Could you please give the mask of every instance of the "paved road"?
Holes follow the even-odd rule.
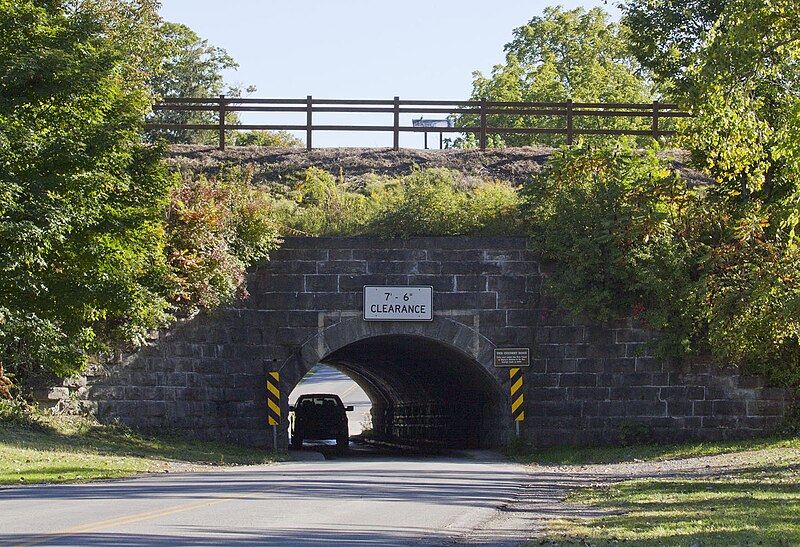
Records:
[[[348,413],[349,432],[351,436],[360,434],[366,424],[370,423],[370,413],[371,403],[365,392],[353,381],[349,377],[330,367],[319,365],[313,369],[313,373],[302,380],[291,393],[289,399],[290,404],[294,404],[299,395],[310,393],[334,393],[340,396],[345,405],[353,405],[354,410]]]
[[[243,545],[247,544],[304,545],[331,543],[346,545],[439,545],[457,543],[515,544],[528,536],[519,524],[510,527],[502,508],[523,494],[528,476],[521,466],[501,461],[485,453],[474,453],[471,457],[450,459],[382,457],[294,462],[265,466],[226,468],[214,472],[159,475],[137,479],[80,485],[0,488],[1,545],[139,545],[144,544]],[[495,522],[506,519],[499,533],[490,532]]]

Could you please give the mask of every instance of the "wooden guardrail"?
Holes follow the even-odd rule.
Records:
[[[222,97],[212,98],[167,98],[152,107],[154,111],[212,112],[216,114],[217,124],[192,124],[148,123],[145,127],[152,130],[213,130],[219,132],[219,149],[225,149],[225,133],[229,130],[265,130],[306,131],[306,148],[312,149],[313,131],[344,131],[389,132],[393,133],[393,149],[399,150],[399,133],[404,132],[472,133],[478,135],[479,148],[486,149],[487,136],[493,134],[550,134],[565,135],[567,144],[572,144],[577,135],[626,135],[659,137],[672,135],[675,131],[660,129],[659,121],[666,118],[690,117],[690,113],[678,110],[678,105],[655,102],[651,103],[610,103],[538,102],[454,101],[402,100],[397,96],[392,100],[317,99],[309,95],[304,99],[266,99]],[[227,124],[225,118],[227,112],[305,113],[306,124]],[[394,117],[392,125],[346,125],[314,124],[314,115],[323,113],[374,114],[390,114]],[[448,116],[472,116],[478,124],[464,127],[441,127],[405,126],[400,124],[400,114],[436,114]],[[644,118],[643,129],[589,129],[576,127],[575,119],[588,117],[611,117]],[[563,117],[563,127],[521,127],[494,125],[505,120],[497,116]]]

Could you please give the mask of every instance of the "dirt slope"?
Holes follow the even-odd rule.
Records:
[[[341,171],[347,179],[359,179],[368,174],[391,176],[407,175],[414,165],[421,167],[443,167],[458,170],[468,175],[508,180],[512,182],[521,182],[539,171],[552,152],[551,148],[515,148],[487,150],[483,152],[476,150],[404,150],[352,148],[332,148],[307,151],[300,148],[230,147],[222,152],[212,146],[173,145],[171,151],[169,162],[174,166],[213,173],[225,164],[248,164],[255,168],[254,181],[277,180],[314,166],[337,174]]]
[[[545,146],[480,150],[431,150],[403,149],[399,151],[388,149],[362,148],[332,148],[308,150],[301,148],[229,147],[224,151],[220,151],[214,146],[190,145],[173,145],[170,149],[169,162],[173,167],[214,174],[225,165],[247,165],[254,169],[253,182],[274,181],[291,177],[312,166],[324,169],[337,175],[341,172],[347,180],[358,181],[371,174],[391,177],[407,175],[413,166],[426,167],[442,167],[457,170],[468,176],[505,180],[513,184],[521,183],[540,171],[554,149]],[[687,155],[684,151],[666,150],[661,155],[670,160],[674,168],[690,181],[703,180],[702,175],[686,166]]]

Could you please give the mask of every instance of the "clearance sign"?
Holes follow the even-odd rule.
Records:
[[[432,286],[364,286],[364,320],[369,321],[432,321]]]

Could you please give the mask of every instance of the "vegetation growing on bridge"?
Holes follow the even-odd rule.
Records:
[[[644,325],[662,332],[658,345],[662,357],[678,358],[711,352],[721,363],[742,365],[752,373],[763,374],[782,384],[800,385],[800,253],[792,227],[781,223],[782,202],[730,202],[723,186],[711,184],[691,187],[651,155],[598,149],[594,150],[564,150],[557,153],[540,176],[524,187],[526,216],[535,248],[561,265],[549,284],[561,302],[574,312],[603,321],[633,315]]]
[[[695,3],[696,10],[687,11],[685,2],[631,0],[622,6],[635,54],[667,98],[692,106],[696,116],[684,127],[679,142],[691,151],[696,164],[714,178],[711,185],[688,189],[653,165],[649,173],[626,154],[566,151],[558,155],[530,194],[545,201],[533,204],[533,211],[548,213],[554,226],[533,227],[545,252],[566,266],[553,282],[556,290],[573,302],[575,309],[603,318],[610,311],[636,313],[649,325],[664,331],[667,356],[710,350],[721,362],[741,365],[783,383],[800,386],[800,240],[797,229],[800,222],[800,68],[800,16],[790,0],[771,0]],[[572,245],[558,235],[561,230],[581,235]]]
[[[302,179],[286,188],[286,194],[276,204],[276,219],[291,232],[313,235],[376,235],[387,238],[419,236],[474,235],[507,235],[524,233],[518,206],[520,199],[515,188],[508,183],[466,176],[453,170],[443,169],[413,169],[407,176],[396,178],[374,177],[363,185],[356,186],[319,168],[308,168]],[[264,190],[271,191],[267,185]]]

